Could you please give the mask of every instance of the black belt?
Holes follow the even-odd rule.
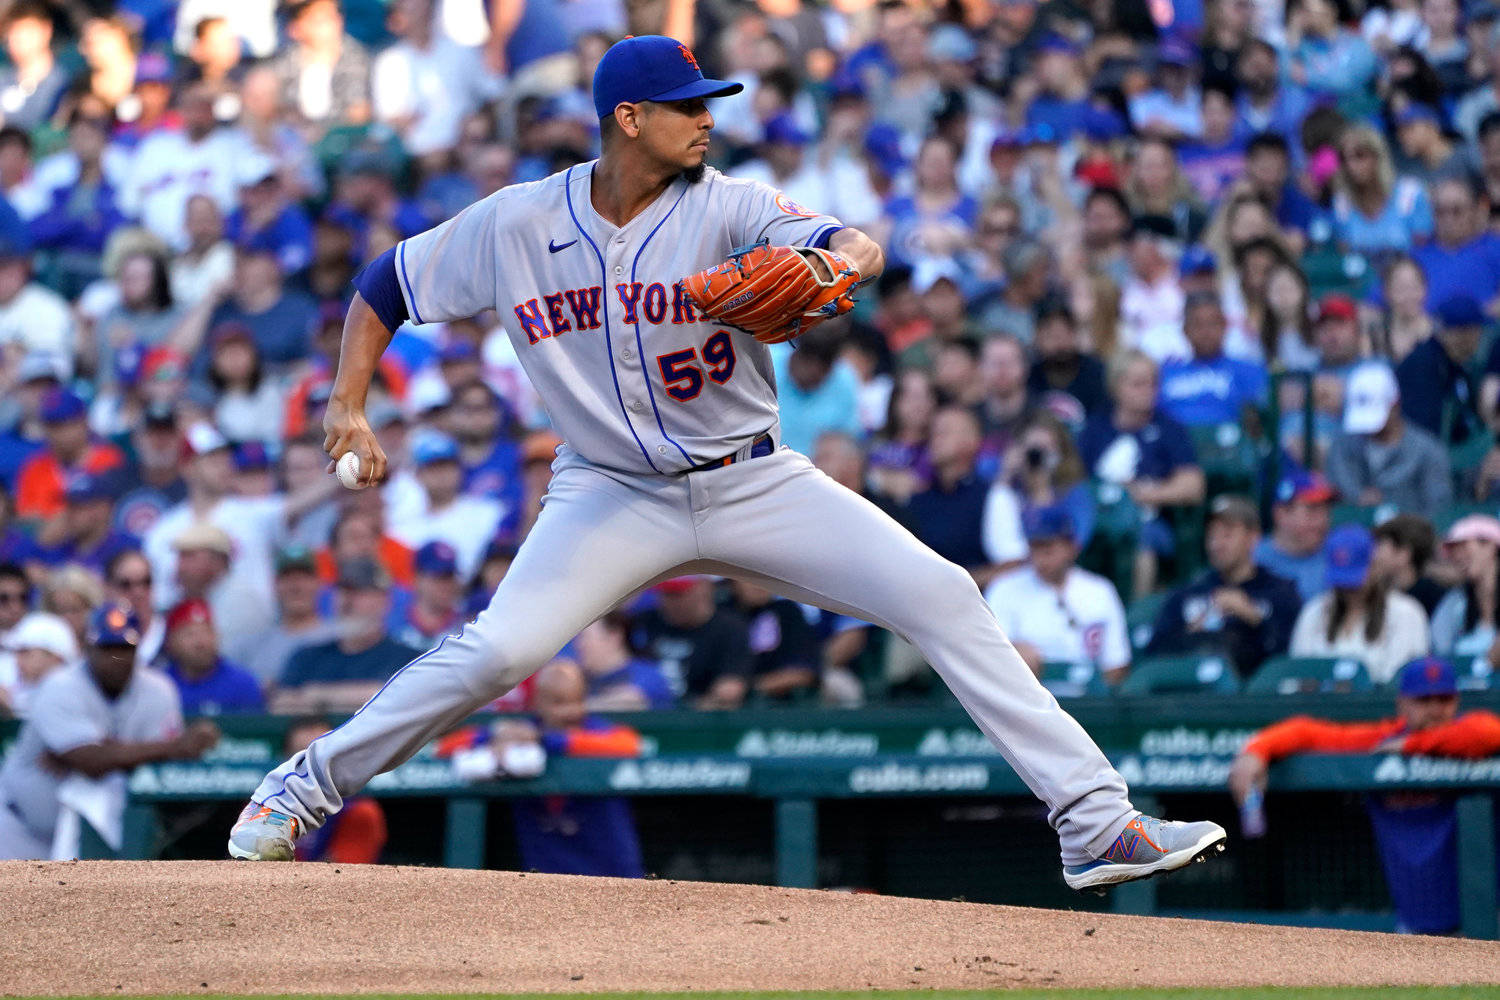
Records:
[[[762,434],[753,441],[746,459],[764,457],[771,454],[775,451],[775,444],[770,434]],[[739,453],[737,452],[688,468],[685,473],[690,473],[728,466],[742,460],[737,457]]]

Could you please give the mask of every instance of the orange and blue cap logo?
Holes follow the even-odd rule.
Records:
[[[686,45],[679,43],[678,48],[686,62],[696,71],[701,72],[698,62],[693,54]]]

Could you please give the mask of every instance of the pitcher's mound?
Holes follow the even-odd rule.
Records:
[[[678,990],[1185,986],[1452,984],[1500,982],[1500,947],[1493,943],[1092,914],[719,884],[619,880],[397,867],[222,862],[0,863],[0,994],[466,992]]]

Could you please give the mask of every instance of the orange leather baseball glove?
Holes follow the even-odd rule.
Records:
[[[778,343],[797,337],[822,321],[849,311],[854,304],[853,292],[862,279],[848,260],[830,251],[816,248],[772,247],[765,241],[732,250],[726,261],[682,279],[681,284],[696,309],[703,316],[747,332],[763,343]]]

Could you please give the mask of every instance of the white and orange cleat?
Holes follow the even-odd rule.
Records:
[[[295,857],[294,840],[300,833],[300,821],[294,816],[279,812],[252,801],[246,806],[232,830],[228,845],[228,852],[233,859],[259,861],[292,861]]]

